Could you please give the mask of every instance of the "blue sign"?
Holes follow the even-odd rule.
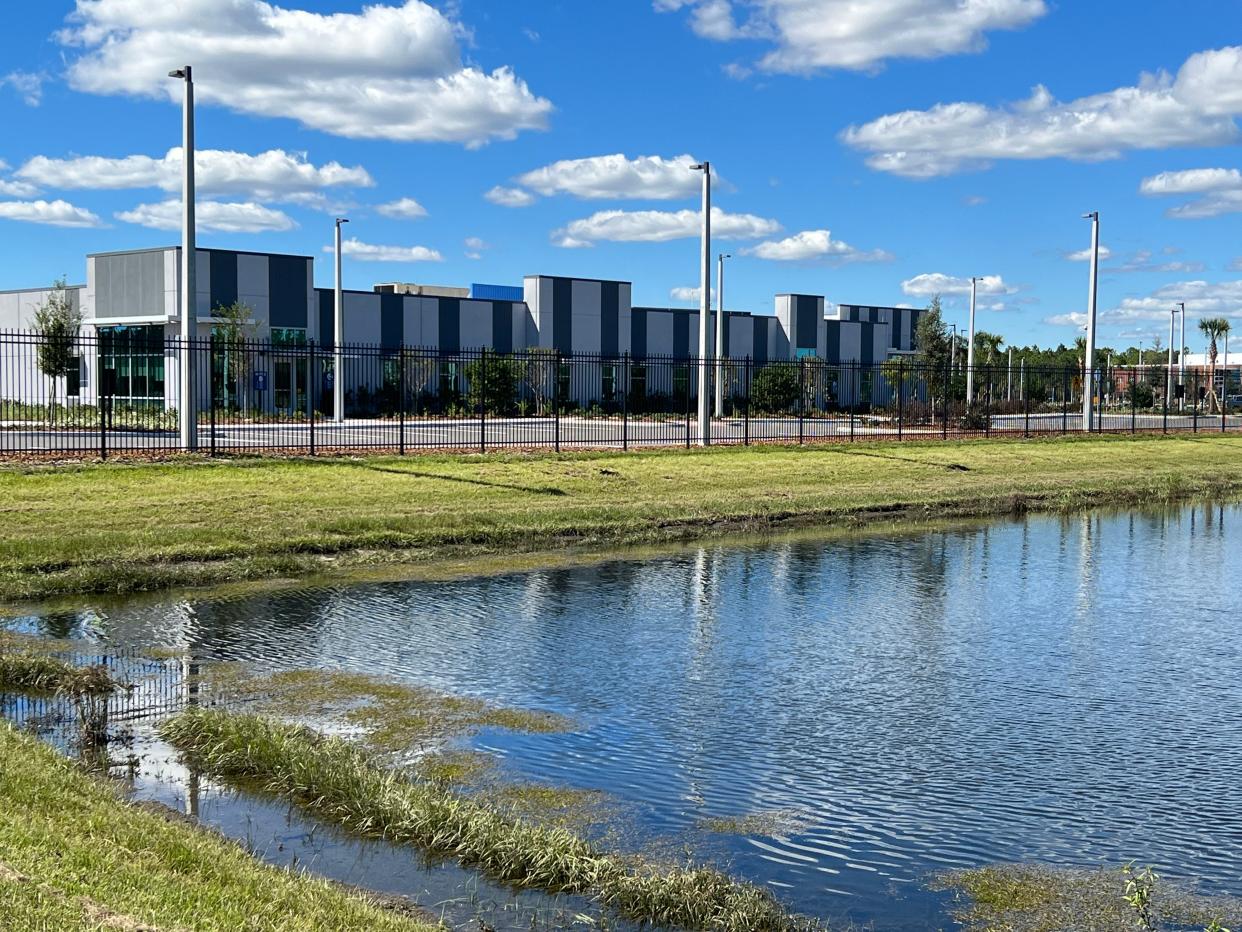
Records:
[[[263,392],[267,390],[268,386],[268,373],[265,371],[255,371],[253,374],[253,387],[256,392]]]

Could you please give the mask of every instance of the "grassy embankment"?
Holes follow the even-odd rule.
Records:
[[[0,927],[16,930],[193,930],[265,932],[356,929],[384,932],[427,932],[434,927],[380,906],[327,882],[262,864],[236,845],[207,831],[164,818],[159,812],[123,803],[114,786],[87,775],[55,751],[0,721]]]
[[[248,460],[0,469],[0,600],[29,599],[81,592],[121,592],[272,577],[344,572],[352,569],[557,549],[689,539],[729,530],[760,530],[797,524],[848,524],[862,519],[977,516],[1029,509],[1064,509],[1093,505],[1155,503],[1242,491],[1242,437],[1200,436],[848,445],[564,455],[432,456],[403,459]]]

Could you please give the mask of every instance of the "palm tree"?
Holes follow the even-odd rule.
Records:
[[[1198,323],[1199,329],[1209,341],[1208,356],[1209,379],[1208,386],[1209,413],[1220,413],[1220,402],[1215,389],[1215,370],[1218,358],[1218,340],[1230,331],[1230,325],[1227,319],[1219,317],[1201,318]]]

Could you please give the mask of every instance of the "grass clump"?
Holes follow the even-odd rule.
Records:
[[[449,739],[467,736],[482,728],[491,727],[527,733],[567,732],[573,724],[563,717],[549,713],[496,706],[482,700],[445,694],[431,689],[374,676],[338,671],[297,669],[269,673],[259,672],[244,664],[216,664],[203,671],[201,683],[214,696],[229,703],[243,703],[255,711],[305,721],[335,725],[357,733],[360,741],[373,753],[400,755],[416,752]]]
[[[455,858],[503,883],[551,892],[588,895],[633,921],[724,932],[783,932],[817,928],[815,921],[789,915],[768,891],[705,867],[659,868],[636,859],[609,855],[563,827],[533,824],[433,784],[413,782],[405,774],[381,766],[351,743],[255,715],[199,710],[175,716],[162,727],[163,736],[195,766],[222,779],[261,782],[268,790],[295,801],[317,815],[360,833],[418,846],[431,853]]]
[[[1000,865],[944,874],[935,881],[932,888],[956,892],[959,900],[953,914],[967,932],[1059,932],[1068,928],[1082,932],[1146,932],[1167,928],[1242,928],[1242,899],[1202,896],[1162,882],[1158,886],[1153,882],[1140,903],[1135,900],[1131,874],[1116,870],[1072,870],[1033,865]]]
[[[263,864],[234,843],[196,826],[123,801],[115,784],[88,775],[36,739],[0,721],[0,928],[18,930],[175,930],[201,932],[338,932],[346,929],[373,932],[432,932],[434,926],[380,907],[377,903],[324,880]]]

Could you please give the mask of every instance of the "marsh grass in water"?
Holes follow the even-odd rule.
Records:
[[[641,922],[723,932],[780,932],[817,929],[816,921],[790,915],[768,891],[709,868],[689,865],[673,868],[658,867],[639,858],[609,854],[565,828],[535,824],[433,784],[416,782],[408,774],[384,766],[349,742],[251,714],[198,710],[175,716],[161,728],[163,736],[186,757],[189,764],[222,779],[260,780],[267,790],[294,801],[320,817],[362,834],[414,845],[430,853],[455,858],[503,883],[550,892],[589,895],[624,918]]]
[[[452,738],[461,738],[488,727],[531,733],[564,732],[574,727],[568,719],[549,713],[501,707],[476,699],[449,695],[425,688],[363,674],[335,671],[297,669],[264,674],[245,664],[224,663],[207,666],[200,675],[200,685],[215,698],[228,703],[243,703],[255,711],[302,721],[342,728],[354,734],[371,752],[400,756],[415,754]]]
[[[739,816],[717,816],[703,818],[697,822],[697,827],[704,831],[716,834],[730,834],[746,836],[777,836],[789,833],[805,827],[811,823],[806,814],[795,809],[783,809],[761,811]]]
[[[1002,865],[944,874],[935,881],[933,888],[956,892],[959,900],[953,914],[967,932],[1055,932],[1072,929],[1076,932],[1132,932],[1136,930],[1242,928],[1242,898],[1203,896],[1152,878],[1149,884],[1145,872],[1124,873],[1117,870],[1070,870],[1031,865]],[[1138,887],[1127,887],[1134,877],[1141,877]],[[1139,886],[1144,892],[1136,900]]]
[[[40,694],[52,694],[68,703],[74,711],[83,748],[98,747],[106,744],[108,736],[108,707],[111,696],[125,685],[114,679],[107,667],[101,665],[79,666],[55,656],[29,639],[16,638],[6,633],[0,635],[0,691]]]

